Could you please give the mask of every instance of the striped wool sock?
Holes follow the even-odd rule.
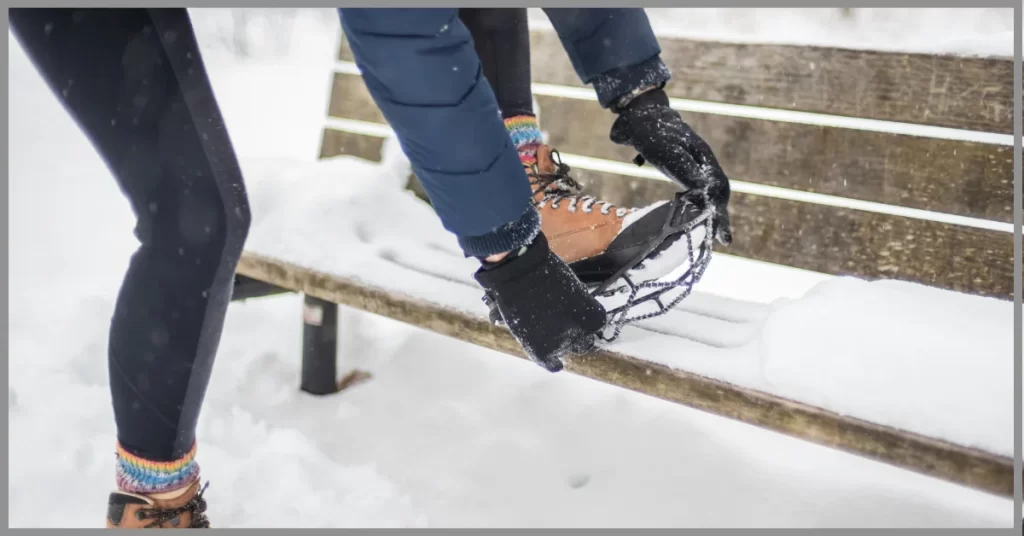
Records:
[[[524,165],[533,165],[536,161],[538,148],[543,142],[543,140],[536,117],[531,115],[520,115],[504,119],[504,123],[519,153],[520,159]]]
[[[183,457],[177,460],[166,462],[149,461],[130,453],[118,443],[116,453],[117,458],[116,477],[117,487],[123,491],[141,494],[151,494],[167,492],[185,487],[199,479],[199,467],[195,460],[197,444]]]

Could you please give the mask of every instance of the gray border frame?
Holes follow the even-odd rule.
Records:
[[[777,0],[769,2],[762,0],[649,0],[638,4],[642,7],[762,7],[795,8],[868,7],[882,8],[995,7],[1013,8],[1015,45],[1014,131],[1015,141],[1014,170],[1014,207],[1022,205],[1022,86],[1022,37],[1021,18],[1023,9],[1019,0],[930,0]],[[531,7],[615,7],[632,4],[632,0],[625,1],[605,0],[547,0],[539,2],[480,0],[448,0],[442,3],[419,0],[364,0],[360,1],[338,0],[309,0],[296,7],[313,8],[329,8],[354,5],[370,7],[407,7],[442,4],[446,7],[472,7],[497,3],[504,7],[518,6]],[[1022,428],[1021,420],[1022,402],[1022,289],[1022,276],[1014,281],[1014,290],[1015,452],[1015,517],[1013,529],[994,529],[995,533],[1020,534],[1022,527]],[[31,0],[12,2],[3,0],[4,7],[184,7],[197,8],[256,7],[267,8],[280,7],[287,3],[280,0],[221,0],[177,2],[162,0],[100,0],[92,2],[65,0],[36,3]],[[4,344],[5,356],[9,356],[9,187],[4,187],[0,196],[4,200],[0,228],[3,232],[2,271],[7,275],[8,283],[0,293],[4,306],[0,312],[3,322],[0,328],[0,339]],[[0,112],[5,122],[9,122],[9,99],[8,41],[2,43],[3,85]],[[1022,225],[1024,216],[1019,209],[1014,218],[1014,268],[1017,275],[1022,275]],[[9,440],[9,406],[2,419],[2,452],[7,459]],[[5,528],[9,527],[9,484],[1,491],[5,505],[2,510]],[[5,186],[9,185],[8,144],[4,142],[2,175]],[[3,29],[8,30],[8,14],[5,8],[1,16]],[[0,367],[0,376],[9,382],[9,367]],[[8,142],[9,129],[3,129],[2,140]],[[821,529],[820,532],[835,532],[842,529]],[[9,480],[9,471],[4,471],[5,478]]]
[[[0,340],[3,344],[4,360],[5,366],[0,367],[0,375],[9,386],[9,351],[10,345],[9,332],[10,328],[9,315],[9,289],[10,285],[9,262],[9,140],[9,39],[3,39],[0,49],[3,65],[2,104],[0,104],[0,114],[5,125],[0,136],[3,141],[3,147],[1,153],[3,186],[0,196],[3,202],[1,212],[0,225],[2,245],[2,269],[7,283],[0,292],[3,307],[0,311],[2,322],[0,329]],[[3,404],[5,409],[2,420],[2,448],[3,458],[9,462],[9,427],[10,395]],[[9,469],[4,474],[5,485],[1,493],[5,503],[2,509],[3,527],[10,528],[9,511]],[[5,33],[9,35],[8,10],[4,9],[0,16]]]
[[[1019,3],[1014,6],[1014,37],[1015,41],[1014,90],[1014,134],[1015,138],[1014,167],[1014,238],[1014,272],[1018,275],[1014,282],[1014,310],[1015,338],[1014,342],[1015,420],[1014,424],[1015,444],[1014,472],[1015,530],[1020,533],[1024,520],[1022,514],[1022,467],[1022,457],[1022,429],[1021,419],[1022,403],[1022,287],[1024,278],[1022,273],[1022,221],[1024,215],[1020,209],[1022,205],[1022,115],[1023,110],[1022,103],[1022,32],[1021,24],[1022,7]]]

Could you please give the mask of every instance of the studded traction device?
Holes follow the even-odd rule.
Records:
[[[611,342],[618,338],[623,327],[629,324],[660,316],[668,312],[690,295],[694,287],[701,279],[710,261],[713,243],[712,219],[712,209],[701,199],[697,202],[686,194],[681,192],[676,194],[667,211],[667,216],[658,241],[648,243],[644,251],[636,255],[603,282],[593,287],[592,293],[602,301],[620,294],[629,294],[624,304],[608,309],[608,321],[605,331],[600,336],[605,342]],[[640,267],[645,260],[653,259],[670,244],[680,239],[685,238],[687,262],[681,266],[682,273],[671,279],[651,279],[634,284],[632,272]],[[635,307],[652,303],[658,306],[658,310],[629,316]],[[694,231],[703,230],[700,242],[694,240]],[[611,336],[604,336],[608,329],[614,330]],[[662,298],[669,298],[667,305]]]
[[[534,193],[534,203],[542,217],[542,230],[551,243],[551,250],[562,258],[607,310],[607,324],[599,337],[607,342],[617,339],[624,325],[665,314],[689,295],[710,261],[713,239],[711,229],[713,210],[700,191],[677,192],[674,198],[643,209],[623,208],[582,193],[582,186],[569,175],[570,167],[561,162],[557,151],[543,145],[538,152],[538,162],[527,167]],[[489,291],[482,298],[490,309],[490,320],[499,326],[503,322]]]

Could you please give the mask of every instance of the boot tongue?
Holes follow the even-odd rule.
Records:
[[[547,145],[539,145],[536,157],[537,159],[533,169],[527,169],[528,174],[535,174],[539,176],[530,178],[535,179],[552,180],[558,168],[552,156],[553,150]],[[534,192],[534,200],[539,202],[545,195],[559,189],[563,190],[572,189],[569,185],[561,180],[553,180],[542,189],[539,189]]]
[[[197,480],[189,486],[175,493],[152,494],[147,497],[156,508],[165,509],[170,509],[182,507],[190,501],[198,492],[200,484]]]
[[[525,166],[527,174],[531,176],[531,181],[540,178],[531,175],[545,176],[549,176],[554,174],[556,167],[551,155],[551,148],[546,145],[539,145],[536,156],[536,163],[532,166]],[[555,187],[555,183],[551,183],[544,188],[539,188],[534,191],[533,198],[535,202],[540,202],[544,197],[548,190]]]
[[[149,498],[158,501],[172,501],[181,497],[189,492],[198,484],[194,481],[191,485],[167,492],[148,494]]]
[[[164,493],[164,498],[159,499],[151,495],[149,497],[153,503],[153,508],[166,511],[184,507],[198,494],[200,483],[198,480],[184,490],[180,495],[168,497]],[[191,526],[197,513],[194,511],[188,510],[180,513],[175,517],[162,523],[174,527],[186,528]]]
[[[556,167],[551,155],[552,153],[551,148],[547,145],[540,145],[537,151],[537,169],[540,174],[554,174]]]

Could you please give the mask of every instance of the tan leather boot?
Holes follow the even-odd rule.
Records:
[[[611,322],[619,326],[619,320],[639,314],[650,317],[662,314],[687,295],[707,264],[708,233],[710,212],[699,203],[700,193],[679,193],[671,199],[656,202],[644,208],[618,207],[583,193],[583,187],[569,175],[570,168],[562,162],[557,152],[547,145],[541,145],[538,150],[536,164],[524,165],[532,188],[534,203],[541,217],[541,229],[551,251],[562,259],[605,308]],[[482,301],[490,308],[489,317],[492,323],[502,325],[502,319],[492,296],[485,294]]]
[[[123,528],[127,529],[148,528],[209,528],[210,524],[205,514],[207,504],[203,496],[204,487],[201,491],[198,480],[179,495],[168,497],[168,493],[150,496],[120,491],[113,492],[109,495],[106,528]]]
[[[550,249],[568,264],[602,254],[624,227],[625,216],[636,209],[618,208],[611,204],[580,193],[581,187],[554,161],[552,148],[542,144],[538,150],[536,164],[526,167],[534,192],[534,200],[541,216],[542,230],[548,240]]]
[[[569,176],[569,167],[561,162],[556,151],[544,144],[538,151],[536,164],[525,166],[533,191],[533,199],[541,218],[541,229],[552,252],[560,257],[603,305],[611,318],[620,320],[636,312],[650,317],[663,313],[688,294],[709,259],[701,253],[708,247],[708,213],[683,192],[671,199],[657,202],[643,208],[619,207],[582,193],[583,187]],[[499,325],[503,322],[492,297],[485,295],[482,301],[490,308],[490,321]]]
[[[525,167],[534,193],[534,202],[541,216],[541,228],[553,252],[569,264],[584,282],[591,285],[602,283],[625,266],[640,261],[630,272],[643,280],[659,278],[675,270],[689,260],[689,252],[684,241],[679,240],[685,233],[668,231],[672,221],[697,218],[697,209],[683,207],[670,200],[660,201],[643,208],[617,207],[605,201],[583,194],[581,185],[569,176],[569,167],[556,160],[558,152],[543,144],[538,151],[536,164]],[[698,227],[690,235],[699,243],[703,238],[703,229]]]

